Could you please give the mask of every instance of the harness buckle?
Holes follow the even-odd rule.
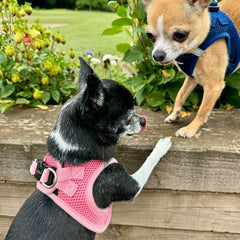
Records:
[[[218,3],[216,0],[215,2],[211,2],[208,8],[209,12],[218,12],[220,8],[219,9]]]
[[[43,186],[49,189],[54,187],[56,185],[58,177],[57,178],[56,168],[54,167],[48,166],[43,160],[35,159],[34,161],[36,164],[36,169],[33,175],[34,175],[35,178],[40,181]],[[47,172],[45,171],[49,171],[48,180],[45,182],[41,181],[42,176]]]

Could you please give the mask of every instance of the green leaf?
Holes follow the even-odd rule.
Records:
[[[136,86],[135,87],[134,89],[136,93],[137,92],[144,88],[146,84],[144,81],[143,83]]]
[[[149,78],[148,81],[148,83],[152,82],[156,77],[156,74],[152,73]]]
[[[132,23],[131,19],[127,18],[120,18],[118,19],[117,19],[112,22],[112,26],[115,27],[127,26],[131,26],[132,24]]]
[[[175,72],[174,68],[169,69],[165,70],[170,76],[168,77],[164,76],[164,74],[162,74],[162,79],[161,83],[164,84],[172,80],[175,76],[176,70]]]
[[[25,98],[29,98],[28,99],[32,97],[32,92],[30,91],[20,91],[22,92],[18,92],[16,95],[16,96],[20,96]]]
[[[72,90],[76,89],[77,88],[76,83],[72,82],[68,82],[64,84],[60,87],[60,91],[66,95],[67,95],[71,94]]]
[[[155,91],[146,98],[148,104],[152,107],[160,107],[160,105],[161,105],[165,102],[165,98],[162,95],[162,94],[156,91]]]
[[[68,83],[64,83],[62,86],[62,88],[69,89],[76,89],[77,87],[76,83],[72,82],[66,82]]]
[[[1,103],[0,105],[0,109],[1,113],[3,113],[8,109],[13,106],[14,106],[14,101],[10,101],[12,102],[5,103]]]
[[[11,58],[7,58],[7,61],[5,62],[1,65],[2,69],[2,70],[6,71],[10,71],[13,67],[14,63],[12,59]]]
[[[121,17],[127,17],[127,10],[124,6],[120,6],[117,10],[117,15]]]
[[[143,95],[143,91],[138,91],[140,92],[137,92],[135,96],[137,104],[140,105],[141,105],[144,100],[145,100],[145,96]]]
[[[199,96],[196,92],[193,92],[189,95],[188,100],[189,101],[193,104],[196,105],[198,105],[199,101]]]
[[[51,96],[52,95],[48,92],[44,92],[42,96],[42,99],[41,99],[44,104],[46,105],[49,100],[50,100]]]
[[[116,35],[124,31],[123,30],[121,27],[115,27],[113,28],[109,28],[105,29],[102,33],[103,36],[110,35]]]
[[[18,98],[15,103],[16,104],[30,104],[30,101],[25,98]]]
[[[55,90],[51,92],[51,95],[55,102],[56,101],[58,104],[60,99],[60,94],[58,90]]]
[[[140,27],[133,27],[133,32],[136,33],[144,33],[145,35],[145,29],[144,29]]]
[[[33,99],[33,100],[30,101],[30,106],[34,107],[39,105],[43,105],[41,101]]]
[[[125,53],[128,49],[129,51],[130,46],[131,48],[130,44],[126,43],[121,43],[116,46],[117,51],[122,52],[120,53]]]
[[[145,87],[141,89],[141,90],[137,92],[135,96],[137,104],[140,105],[141,105],[145,102],[147,94],[148,96],[150,91],[151,91],[151,87],[149,85],[145,85]]]
[[[1,51],[0,52],[0,64],[5,64],[7,61],[7,56],[5,52]]]
[[[144,55],[142,51],[141,52],[141,48],[137,45],[133,46],[126,52],[126,53],[123,59],[123,61],[127,62],[131,63],[129,62],[135,62],[133,61],[139,62],[143,60],[144,59]]]
[[[172,84],[171,86],[167,88],[167,91],[172,101],[175,101],[177,94],[179,90],[180,86],[176,85],[173,86]]]
[[[228,85],[228,86],[238,90],[240,90],[240,75],[237,73],[235,73],[231,75],[227,77],[226,77],[225,81],[226,79],[226,85]]]
[[[21,65],[16,69],[19,71],[19,72],[23,70],[27,70],[28,72],[32,70],[32,68],[27,65],[23,64]]]
[[[6,85],[1,88],[0,94],[0,98],[4,98],[9,97],[13,92],[14,94],[15,88],[16,87],[12,84],[8,84],[10,85]]]
[[[131,86],[135,86],[143,84],[145,82],[143,78],[138,76],[130,78],[126,81],[127,84]]]

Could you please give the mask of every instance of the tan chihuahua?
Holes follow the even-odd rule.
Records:
[[[167,65],[173,62],[181,69],[184,70],[181,60],[181,56],[191,54],[197,57],[192,73],[187,74],[183,85],[177,95],[173,111],[164,121],[170,123],[178,119],[182,106],[189,95],[198,83],[203,87],[204,93],[202,102],[198,112],[194,120],[188,125],[180,129],[176,132],[176,136],[191,137],[195,135],[202,124],[206,121],[222,91],[225,85],[224,78],[228,72],[227,70],[230,62],[229,51],[229,40],[224,35],[219,39],[214,41],[210,46],[203,50],[199,48],[209,34],[211,23],[210,11],[218,12],[218,6],[213,6],[212,10],[209,9],[210,0],[142,0],[146,7],[148,18],[148,25],[146,29],[146,33],[148,37],[152,42],[154,47],[152,54],[154,60],[162,65]],[[240,42],[239,38],[240,30],[240,4],[239,0],[223,0],[218,4],[221,10],[227,14],[234,24],[236,28],[235,30],[237,37],[233,42]],[[231,72],[239,68],[240,48],[235,48],[235,54],[238,58],[235,62],[234,68]],[[191,65],[193,61],[191,58],[186,65]]]

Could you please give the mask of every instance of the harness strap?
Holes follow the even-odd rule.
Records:
[[[38,180],[37,185],[37,189],[44,193],[56,203],[60,207],[73,218],[81,224],[92,231],[100,233],[106,229],[110,222],[112,211],[112,204],[108,207],[103,209],[98,207],[95,202],[93,195],[93,186],[97,178],[108,165],[118,162],[113,158],[107,163],[100,160],[91,160],[76,166],[66,164],[62,166],[59,161],[53,158],[48,153],[45,157],[44,161],[40,160],[35,160],[30,167],[30,171]]]

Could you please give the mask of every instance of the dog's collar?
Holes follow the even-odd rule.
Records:
[[[112,209],[112,205],[104,209],[99,208],[95,203],[92,192],[94,183],[97,178],[106,166],[118,162],[114,159],[112,159],[106,164],[100,160],[92,160],[81,164],[77,166],[73,166],[67,164],[63,166],[48,154],[44,157],[44,161],[40,160],[35,160],[30,167],[30,173],[36,177],[38,181],[37,184],[37,188],[42,192],[48,196],[59,206],[72,217],[81,224],[92,231],[99,233],[104,231],[109,224],[111,217]]]
[[[226,72],[226,76],[231,74],[237,67],[240,61],[240,51],[239,53],[240,45],[240,38],[234,24],[231,20],[223,11],[219,10],[218,2],[212,1],[209,7],[209,10],[211,18],[211,27],[208,35],[202,44],[197,48],[190,53],[183,54],[179,56],[176,60],[178,66],[184,73],[193,78],[194,70],[197,62],[199,58],[209,46],[219,39],[224,38],[226,39],[227,47],[228,48],[229,62]]]

